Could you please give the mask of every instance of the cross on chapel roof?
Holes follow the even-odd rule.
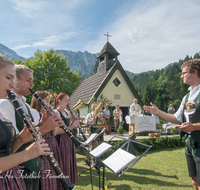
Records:
[[[107,43],[109,38],[110,37],[112,36],[108,34],[110,33],[106,32],[108,33],[103,35],[107,36]]]

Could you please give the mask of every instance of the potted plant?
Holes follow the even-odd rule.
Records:
[[[118,135],[123,135],[123,134],[125,131],[123,128],[124,121],[122,121],[119,125],[118,129],[117,130]]]
[[[161,135],[161,133],[157,133],[156,131],[155,135],[156,137],[160,137]]]
[[[155,133],[148,133],[149,138],[150,137],[154,137],[155,135]]]

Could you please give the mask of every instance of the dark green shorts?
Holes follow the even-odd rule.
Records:
[[[191,138],[190,136],[190,134],[186,140],[186,148],[185,152],[187,163],[189,175],[191,177],[197,177],[198,181],[198,186],[200,186],[200,142],[198,142]]]

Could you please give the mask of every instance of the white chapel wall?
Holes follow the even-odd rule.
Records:
[[[116,71],[113,75],[110,80],[107,84],[103,90],[101,94],[105,97],[110,100],[112,100],[112,106],[114,106],[118,104],[121,106],[130,106],[133,102],[134,96],[130,90],[126,82],[121,74],[119,70],[116,70]],[[112,81],[117,77],[121,83],[118,87],[115,86]]]

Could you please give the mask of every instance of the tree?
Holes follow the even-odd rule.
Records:
[[[196,53],[194,56],[194,59],[199,59],[200,57],[200,53]]]
[[[62,57],[62,53],[58,54],[53,49],[49,49],[51,50],[40,52],[42,51],[38,50],[34,53],[34,57],[30,58],[32,59],[27,59],[24,64],[33,70],[34,82],[34,89],[37,90],[45,90],[53,92],[57,94],[62,92],[66,93],[70,96],[79,84],[81,80],[81,73],[79,72],[70,71],[71,67],[69,66],[65,57]]]
[[[143,95],[142,100],[144,104],[144,105],[148,105],[152,100],[151,87],[151,86],[148,82],[147,84],[144,91],[143,90]]]

